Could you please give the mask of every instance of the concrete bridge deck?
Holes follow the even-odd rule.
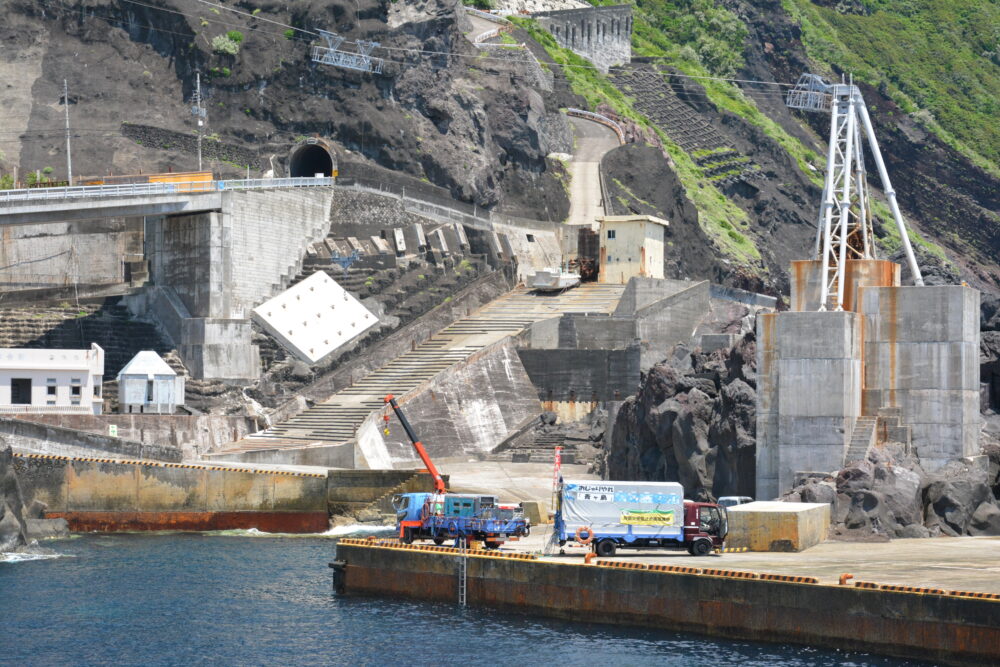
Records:
[[[322,403],[314,406],[286,421],[239,441],[218,454],[225,456],[251,451],[342,443],[353,439],[361,422],[373,412],[384,407],[384,396],[388,393],[401,394],[413,389],[450,367],[464,361],[479,350],[520,332],[532,323],[570,312],[609,314],[614,310],[625,286],[590,283],[560,294],[545,295],[518,288],[466,317],[458,320],[412,350],[405,352],[351,386],[341,390]]]

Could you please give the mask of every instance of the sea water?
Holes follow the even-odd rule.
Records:
[[[601,625],[583,616],[578,623],[452,605],[377,598],[339,597],[332,593],[330,563],[334,554],[336,535],[300,537],[236,531],[223,534],[93,534],[44,543],[58,558],[0,557],[0,665],[489,665],[737,665],[744,667],[771,665],[902,665],[906,662],[863,654],[806,647],[722,640],[696,635]]]

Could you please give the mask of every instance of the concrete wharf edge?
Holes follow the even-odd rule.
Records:
[[[537,560],[526,554],[469,553],[467,575],[467,604],[570,620],[640,626],[755,641],[788,642],[957,664],[980,664],[1000,658],[1000,596],[976,598],[940,591],[936,593],[883,589],[871,583],[841,586],[747,578],[745,573],[694,568],[629,564],[584,565]],[[402,597],[442,602],[457,601],[458,553],[446,547],[379,544],[348,538],[337,543],[336,560],[342,564],[342,590],[344,594]]]

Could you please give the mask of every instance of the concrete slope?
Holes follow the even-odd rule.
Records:
[[[567,224],[576,225],[586,225],[593,224],[597,217],[606,214],[602,201],[600,178],[600,163],[605,153],[619,146],[617,135],[609,128],[593,121],[575,117],[569,117],[569,122],[573,128],[575,139],[575,150],[569,165],[569,171],[571,176],[570,189],[570,210]]]
[[[282,450],[336,446],[354,439],[360,426],[374,412],[380,412],[384,406],[383,397],[388,393],[399,395],[415,390],[444,372],[465,362],[486,348],[522,331],[533,322],[558,316],[565,312],[586,312],[608,314],[614,311],[624,285],[601,285],[590,283],[558,295],[542,295],[518,288],[447,327],[422,344],[404,352],[351,386],[338,392],[326,400],[285,421],[235,443],[217,456],[230,460],[266,460],[254,452],[269,452],[268,461],[292,460],[292,452],[282,455]],[[469,387],[469,398],[476,392],[476,387]],[[339,451],[335,453],[340,460],[347,452]],[[341,461],[339,465],[349,465],[349,461]]]

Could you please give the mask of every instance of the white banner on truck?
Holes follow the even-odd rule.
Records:
[[[646,537],[657,536],[667,537],[679,535],[683,527],[683,486],[674,482],[581,482],[565,481],[563,487],[562,514],[566,532],[571,535],[580,526],[591,527],[598,536],[607,535],[623,536],[629,534]]]

